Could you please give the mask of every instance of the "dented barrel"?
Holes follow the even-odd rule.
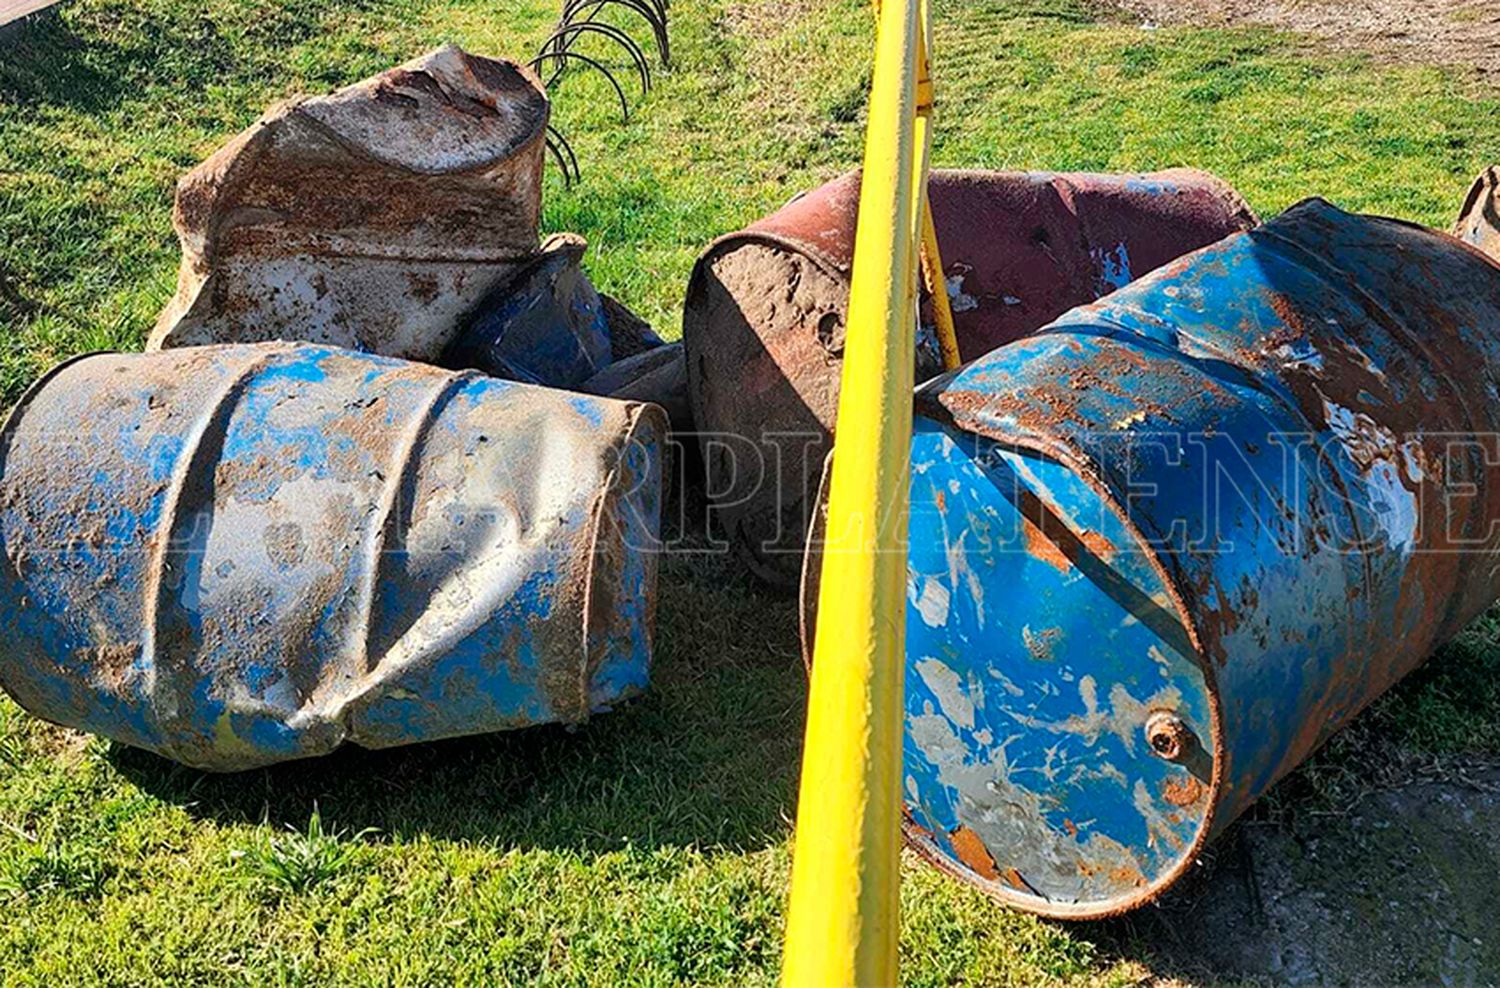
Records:
[[[1350,215],[1311,199],[1261,227],[1201,250],[919,389],[911,465],[904,780],[907,839],[928,860],[1007,903],[1054,917],[1100,917],[1146,902],[1177,879],[1205,846],[1271,785],[1500,596],[1500,267],[1451,237],[1388,219]]]
[[[345,741],[375,748],[550,722],[575,722],[645,688],[650,660],[665,418],[657,407],[555,391],[328,347],[274,343],[84,356],[53,369],[17,406],[0,437],[0,615],[8,634],[0,659],[0,683],[24,708],[48,720],[103,735],[208,770],[237,770],[329,752]]]
[[[194,345],[300,339],[411,359],[435,361],[485,296],[518,274],[536,250],[541,210],[541,186],[550,108],[544,85],[530,66],[475,55],[450,44],[325,96],[299,97],[276,105],[179,180],[173,217],[182,252],[176,293],[160,314],[146,344],[152,350]]]
[[[695,266],[685,302],[683,330],[691,405],[708,473],[708,492],[731,541],[758,576],[782,586],[795,584],[822,462],[830,446],[839,388],[861,175],[854,171],[800,197],[777,212],[712,243]],[[935,170],[928,187],[962,357],[972,359],[1036,329],[1074,305],[1090,302],[1182,254],[1254,225],[1254,215],[1230,186],[1203,172],[1180,169],[1141,175],[1022,173]],[[942,370],[936,339],[924,299],[918,342],[916,381],[924,381]]]

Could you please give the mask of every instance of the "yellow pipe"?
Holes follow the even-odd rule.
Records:
[[[926,126],[917,122],[919,64],[925,7],[919,0],[885,0],[879,14],[838,419],[840,426],[833,466],[797,823],[783,974],[786,988],[895,985],[898,974],[900,814],[908,464],[911,432],[917,261],[926,160]]]
[[[944,370],[959,368],[961,361],[936,231],[932,216],[927,181],[926,165],[922,168],[920,255],[923,276],[932,304],[935,328]],[[929,40],[930,36],[930,22],[926,4],[923,0],[920,13],[921,27],[918,43],[917,117],[919,127],[927,128],[929,136],[933,99]],[[873,0],[878,17],[882,0]]]
[[[962,365],[936,230],[933,220],[927,183],[926,162],[922,167],[920,253],[923,276],[929,293],[943,368],[950,371]],[[919,66],[917,120],[924,156],[929,143],[933,97],[930,57],[930,26],[924,0],[921,14],[922,28],[919,44]]]
[[[930,295],[936,333],[940,349],[943,369],[948,370],[960,367],[962,360],[958,346],[949,297],[928,195],[924,186],[922,217],[922,263],[924,279]]]

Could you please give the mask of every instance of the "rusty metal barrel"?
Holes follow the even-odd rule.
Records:
[[[691,404],[708,474],[708,493],[733,545],[759,577],[781,586],[795,585],[821,467],[831,443],[840,379],[847,303],[860,182],[856,171],[803,195],[775,213],[711,243],[696,265],[686,296],[683,329]],[[960,350],[968,360],[1036,329],[1074,305],[1090,302],[1174,258],[1254,225],[1254,215],[1230,186],[1203,172],[1181,169],[1142,175],[1122,175],[933,171],[930,194]],[[925,305],[917,352],[917,381],[924,381],[942,370],[936,340]]]
[[[665,416],[655,406],[573,394],[317,345],[278,343],[187,348],[151,354],[94,354],[61,364],[31,389],[0,432],[0,612],[8,637],[0,658],[0,685],[31,713],[206,769],[237,770],[329,752],[345,741],[376,748],[551,722],[577,722],[645,688],[651,655]]]
[[[1182,875],[1208,841],[1350,719],[1500,597],[1500,265],[1455,238],[1393,220],[1348,214],[1312,199],[1258,228],[1197,252],[919,389],[911,470],[904,774],[907,840],[928,860],[1002,901],[1048,916],[1082,918],[1114,914],[1150,900]]]

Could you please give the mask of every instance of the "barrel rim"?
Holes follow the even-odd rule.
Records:
[[[1189,639],[1204,686],[1210,713],[1210,734],[1213,750],[1213,768],[1201,821],[1190,845],[1180,852],[1174,865],[1133,894],[1092,902],[1058,903],[1036,895],[1025,895],[997,882],[989,882],[959,868],[923,838],[920,826],[902,816],[903,842],[924,861],[1004,904],[1051,919],[1094,920],[1118,916],[1155,901],[1178,881],[1192,866],[1215,831],[1218,807],[1225,783],[1227,751],[1223,730],[1220,693],[1212,665],[1202,646],[1202,636],[1187,607],[1186,599],[1162,560],[1103,479],[1098,465],[1087,453],[1064,442],[1047,443],[1030,436],[992,427],[984,429],[983,437],[1005,447],[1042,456],[1073,472],[1120,520],[1165,589]],[[945,409],[940,417],[923,408],[919,413],[939,423],[954,424]]]
[[[13,434],[24,414],[39,393],[60,374],[73,365],[94,357],[110,355],[119,351],[101,350],[75,354],[55,364],[40,375],[26,388],[13,406],[8,410],[0,427],[0,476],[3,476],[4,467],[9,453]],[[4,681],[4,663],[0,663],[0,693],[10,697],[30,713],[50,722],[43,714],[31,711]],[[0,564],[14,569],[9,553],[3,551],[3,536],[0,536]],[[16,572],[16,579],[20,580],[20,574]]]
[[[97,357],[115,355],[125,351],[109,350],[88,351],[72,355],[51,366],[29,385],[8,412],[4,420],[0,425],[0,470],[3,470],[4,461],[9,449],[9,441],[23,414],[42,390],[64,371],[83,361]]]

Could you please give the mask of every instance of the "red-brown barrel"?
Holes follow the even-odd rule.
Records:
[[[711,244],[694,269],[686,300],[683,335],[688,357],[690,398],[708,473],[708,490],[730,539],[756,573],[773,584],[795,586],[821,464],[832,442],[832,423],[837,404],[860,180],[855,171],[801,196],[780,210]],[[1253,226],[1256,219],[1235,190],[1207,173],[1182,169],[1142,175],[934,171],[929,190],[961,352],[966,361],[1030,333],[1073,306],[1090,302],[1181,255]],[[922,382],[942,369],[925,301],[918,336],[917,379]]]

